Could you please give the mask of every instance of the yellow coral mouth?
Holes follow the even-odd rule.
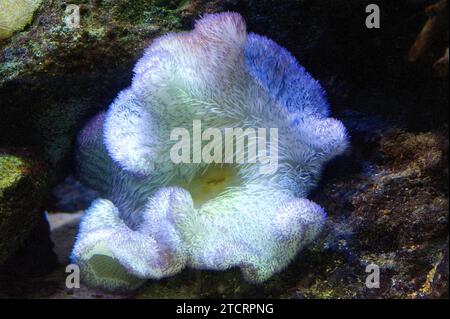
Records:
[[[190,192],[194,203],[194,207],[198,208],[210,200],[215,198],[225,191],[230,187],[237,186],[241,183],[241,179],[237,173],[237,169],[234,165],[224,164],[212,164],[205,170],[196,175],[193,180],[189,182],[182,182],[180,186]]]

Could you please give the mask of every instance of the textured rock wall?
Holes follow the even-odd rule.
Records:
[[[45,200],[48,196],[48,183],[46,165],[35,160],[26,152],[0,150],[0,282],[15,276],[39,274],[52,269],[55,264],[55,257],[51,251],[52,245],[48,237],[48,224],[43,210]]]

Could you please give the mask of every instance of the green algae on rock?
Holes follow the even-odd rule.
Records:
[[[29,24],[32,20],[34,13],[39,7],[42,1],[43,0],[2,0],[0,3],[0,40],[6,39],[10,37],[14,32],[22,30],[25,26]]]
[[[7,259],[23,246],[28,237],[35,231],[42,217],[40,209],[46,184],[46,176],[45,169],[37,162],[21,156],[0,153],[0,265],[4,263]]]

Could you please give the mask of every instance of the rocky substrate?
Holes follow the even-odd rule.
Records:
[[[44,274],[53,269],[56,264],[56,257],[52,251],[53,244],[48,237],[49,228],[44,211],[44,201],[49,191],[45,164],[34,160],[32,155],[24,150],[0,150],[0,289],[7,285],[6,281],[12,282],[33,276]]]

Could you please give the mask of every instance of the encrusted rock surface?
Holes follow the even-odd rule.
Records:
[[[75,0],[70,2],[43,0],[42,5],[32,24],[23,31],[0,43],[0,98],[2,106],[0,110],[0,145],[32,145],[36,153],[42,154],[48,161],[51,168],[50,175],[51,180],[59,180],[68,168],[74,137],[85,121],[98,110],[106,107],[120,90],[128,85],[133,64],[153,38],[166,32],[180,30],[182,26],[180,9],[181,1],[148,1],[142,0],[130,2],[125,0],[111,1],[105,0],[101,1]],[[70,28],[64,20],[69,15],[65,11],[69,3],[79,5],[81,19],[79,28]]]
[[[35,160],[25,151],[15,152],[0,150],[0,282],[4,285],[4,280],[36,274],[41,274],[51,269],[55,264],[55,258],[51,251],[52,245],[49,239],[49,230],[43,208],[44,201],[47,196],[48,186],[46,168],[43,163]]]
[[[28,161],[23,158],[8,154],[0,154],[0,232],[1,236],[0,241],[0,265],[20,247],[23,246],[30,233],[36,226],[38,222],[40,213],[36,208],[42,205],[41,198],[45,191],[45,170],[39,167],[38,164]]]

